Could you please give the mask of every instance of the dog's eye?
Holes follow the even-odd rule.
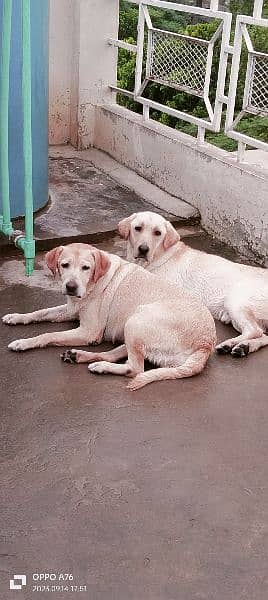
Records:
[[[161,236],[161,231],[157,230],[155,230],[154,233],[155,236]]]
[[[135,226],[135,230],[139,232],[143,229],[142,228],[141,226]]]
[[[86,271],[90,269],[90,266],[86,265],[83,265],[82,268],[83,271]]]
[[[61,267],[64,268],[68,268],[69,267],[69,263],[67,262],[63,263],[61,263]]]

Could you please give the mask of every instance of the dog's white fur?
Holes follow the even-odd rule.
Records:
[[[64,353],[63,358],[69,362],[90,362],[89,370],[96,373],[111,373],[130,376],[134,378],[128,387],[133,390],[157,380],[189,377],[202,371],[216,342],[216,335],[214,322],[207,308],[178,286],[172,284],[147,272],[141,267],[128,263],[117,256],[103,252],[87,244],[71,244],[51,250],[46,256],[46,261],[54,276],[58,271],[62,282],[62,290],[65,295],[71,289],[75,295],[68,297],[67,304],[26,314],[13,314],[3,317],[4,324],[12,324],[45,321],[66,321],[79,318],[80,324],[78,328],[67,331],[47,333],[32,338],[17,340],[8,345],[11,350],[17,351],[50,345],[73,345],[98,344],[103,340],[124,342],[123,346],[107,352],[90,352],[70,350]],[[144,373],[144,359],[148,359],[161,367]],[[112,364],[123,357],[127,357],[126,364]]]
[[[180,285],[187,289],[208,307],[213,317],[227,324],[231,323],[241,335],[227,340],[218,345],[217,349],[219,353],[230,353],[234,356],[240,357],[255,351],[264,346],[268,345],[268,338],[266,334],[268,327],[268,274],[266,269],[235,263],[218,256],[207,254],[191,248],[181,242],[178,233],[171,224],[161,216],[153,212],[141,212],[134,214],[120,222],[118,228],[121,235],[127,242],[127,259],[141,265],[151,272]],[[141,257],[138,250],[141,245],[149,247],[146,257]]]

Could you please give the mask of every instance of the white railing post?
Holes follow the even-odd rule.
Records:
[[[263,4],[262,0],[255,0],[253,17],[242,15],[237,16],[234,40],[234,47],[230,80],[225,128],[226,135],[238,142],[238,148],[237,157],[239,162],[243,160],[247,145],[262,149],[267,151],[268,146],[267,142],[247,135],[237,128],[240,122],[246,114],[250,114],[262,117],[268,115],[268,93],[267,88],[268,66],[268,53],[256,51],[253,45],[250,35],[250,31],[246,28],[252,25],[256,25],[264,28],[268,28],[268,19],[262,18],[262,8]],[[243,41],[245,41],[246,48],[248,53],[248,60],[242,107],[237,115],[235,110],[236,106],[237,87],[240,69],[240,59]]]
[[[142,5],[140,5],[139,8],[138,34],[137,37],[137,57],[136,61],[135,84],[135,94],[137,95],[141,87],[142,76],[143,56],[144,37],[145,17]]]
[[[219,7],[219,0],[210,0],[210,10],[215,11],[217,11]]]
[[[198,126],[197,141],[198,145],[206,143],[205,142],[205,133],[206,131],[204,127]]]
[[[254,4],[253,15],[254,18],[260,18],[262,17],[263,1],[264,0],[254,0]]]

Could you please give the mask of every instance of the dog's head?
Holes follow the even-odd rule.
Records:
[[[60,246],[50,251],[46,255],[45,260],[48,267],[55,277],[58,272],[62,283],[62,293],[76,298],[82,298],[86,297],[97,283],[105,274],[109,269],[111,263],[108,254],[97,249],[90,245],[79,243],[76,243],[65,246]]]
[[[152,261],[162,255],[166,250],[179,241],[179,235],[172,225],[159,214],[148,211],[144,212],[135,213],[124,219],[119,223],[118,228],[120,234],[127,242],[127,259],[133,262],[137,262],[145,267],[152,263]]]

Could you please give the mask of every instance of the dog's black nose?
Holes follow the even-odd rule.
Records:
[[[66,291],[68,295],[76,295],[77,289],[78,287],[76,283],[72,281],[68,281],[70,282],[66,283]]]
[[[149,248],[147,244],[142,244],[138,247],[139,255],[142,256],[146,256],[149,250]]]

